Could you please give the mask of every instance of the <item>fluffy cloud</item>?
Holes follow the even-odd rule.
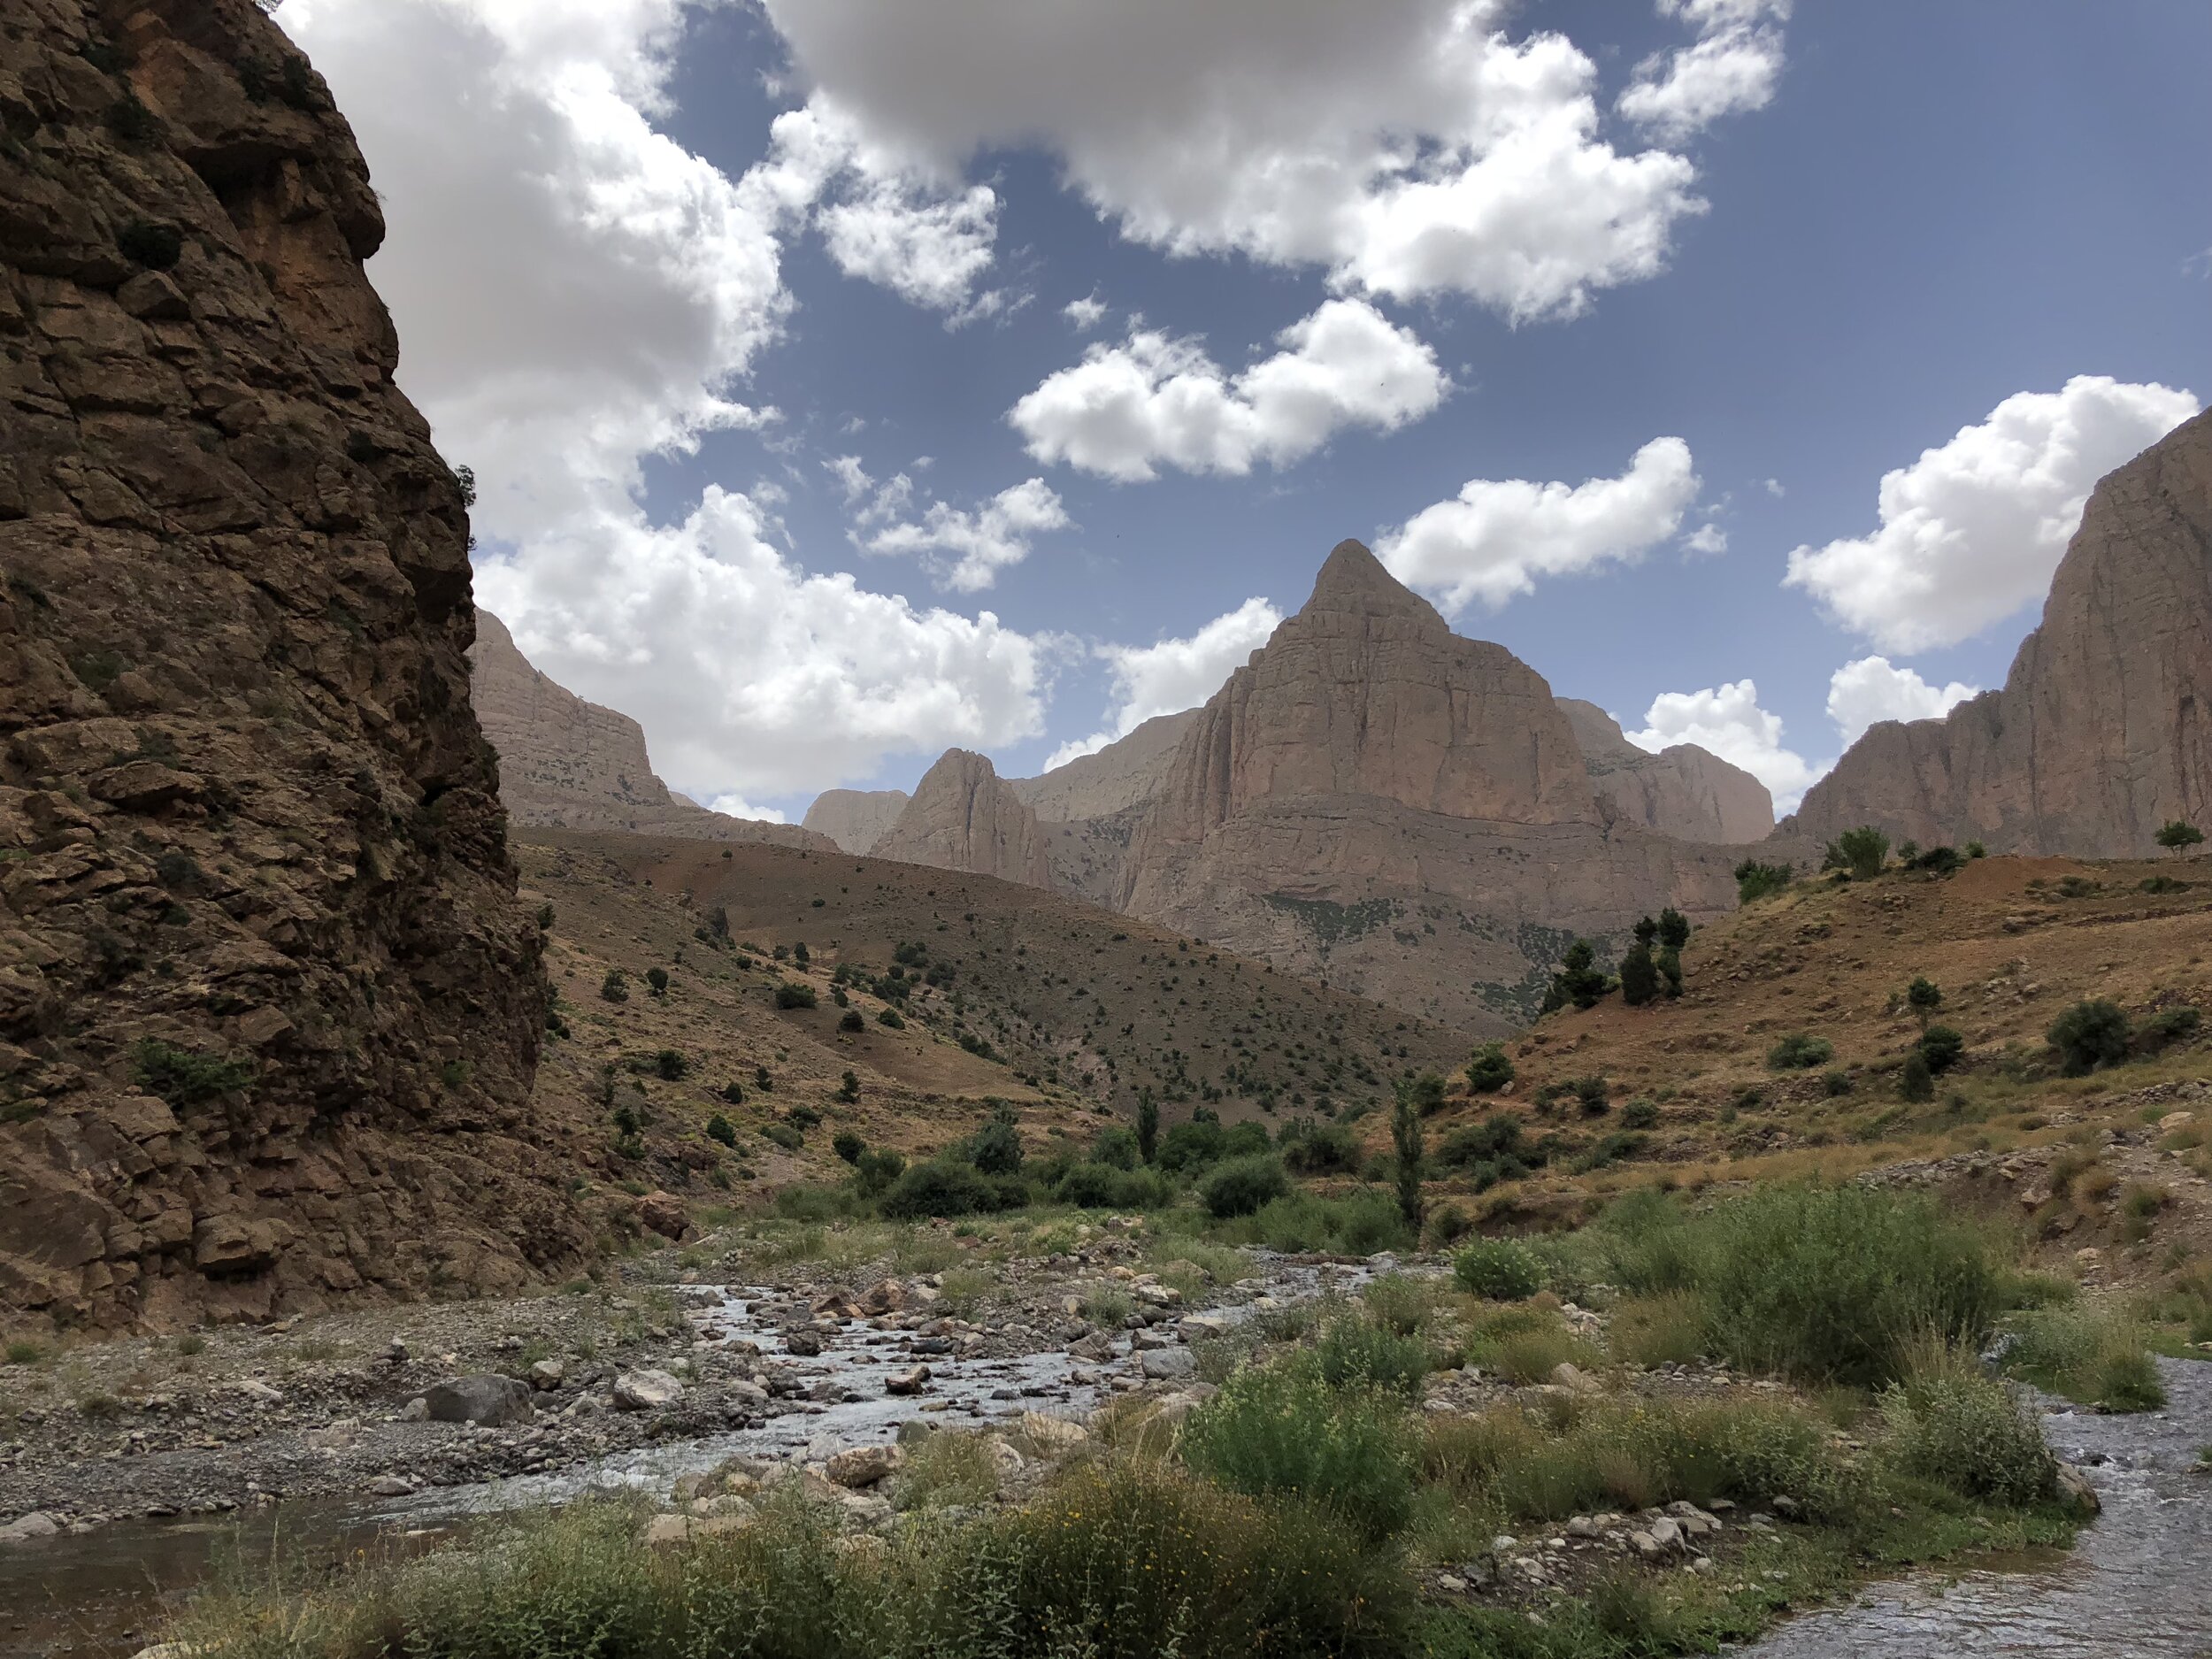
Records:
[[[1870,535],[1793,551],[1785,583],[1813,594],[1838,622],[1888,651],[1909,653],[1963,641],[2043,597],[2095,481],[2197,411],[2197,400],[2186,390],[2082,375],[2055,394],[2021,393],[2002,401],[1986,419],[1882,478],[1878,500],[1880,527]]]
[[[1342,427],[1357,425],[1389,431],[1432,411],[1450,388],[1430,347],[1362,301],[1328,302],[1278,336],[1280,350],[1231,378],[1215,364],[1197,341],[1135,328],[1122,345],[1094,345],[1079,365],[1051,374],[1009,412],[1032,457],[1125,480],[1152,480],[1161,464],[1188,472],[1243,475],[1257,464],[1286,465],[1316,451]]]
[[[1431,505],[1379,540],[1378,556],[1400,580],[1435,595],[1445,609],[1455,613],[1479,597],[1494,607],[1532,589],[1537,577],[1577,572],[1607,562],[1630,561],[1674,534],[1701,488],[1688,445],[1678,437],[1662,437],[1641,447],[1623,476],[1571,486],[1562,482],[1472,480],[1455,499]]]
[[[1095,291],[1089,295],[1070,302],[1063,307],[1063,314],[1079,332],[1087,332],[1094,327],[1104,319],[1109,308],[1101,296]]]
[[[1128,237],[1178,253],[1240,253],[1272,265],[1323,266],[1341,288],[1402,297],[1459,292],[1519,319],[1578,313],[1602,288],[1647,278],[1662,269],[1676,225],[1702,209],[1689,162],[1661,150],[1624,155],[1601,136],[1595,64],[1563,35],[1508,35],[1512,0],[1124,0],[1111,6],[974,0],[764,0],[803,77],[859,123],[873,144],[949,174],[981,150],[1036,144],[1062,157],[1069,180]],[[1652,116],[1744,105],[1740,67],[1700,62],[1653,81]],[[1701,30],[1711,0],[1678,7]]]
[[[703,803],[710,810],[736,818],[780,824],[789,822],[786,814],[778,809],[753,805],[740,795],[725,794]]]
[[[972,618],[861,589],[849,574],[806,575],[764,540],[759,512],[746,497],[710,488],[691,518],[664,528],[610,519],[601,526],[607,539],[566,534],[534,549],[528,559],[488,561],[478,575],[480,601],[506,620],[525,654],[565,685],[635,716],[647,728],[657,767],[683,787],[714,780],[708,795],[780,795],[870,774],[886,754],[933,751],[953,744],[983,749],[1039,734],[1046,675],[1040,645],[985,612]]]
[[[480,594],[541,667],[578,692],[641,718],[664,774],[706,796],[774,795],[868,775],[886,754],[1005,743],[1041,731],[1045,680],[1039,644],[985,614],[971,618],[860,589],[849,576],[810,576],[768,545],[759,505],[716,490],[684,521],[654,526],[637,506],[644,456],[691,449],[707,431],[769,419],[739,399],[746,372],[788,314],[778,239],[852,163],[832,134],[809,157],[803,120],[781,127],[771,158],[735,180],[655,129],[680,0],[291,0],[278,15],[333,81],[386,197],[391,235],[373,272],[405,341],[400,379],[431,419],[446,453],[478,472]]]
[[[1667,142],[1682,142],[1723,116],[1764,108],[1772,99],[1784,62],[1783,24],[1790,14],[1793,0],[1658,0],[1660,14],[1683,19],[1699,30],[1697,42],[1684,50],[1655,55],[1639,65],[1632,81],[1617,104],[1619,113]]]
[[[1264,643],[1284,618],[1266,599],[1256,597],[1207,624],[1190,637],[1168,639],[1148,647],[1105,645],[1094,648],[1095,655],[1109,664],[1114,688],[1114,705],[1106,727],[1087,738],[1066,742],[1047,760],[1048,771],[1102,748],[1153,718],[1195,707],[1205,702],[1252,653]]]
[[[1694,692],[1669,692],[1656,697],[1647,712],[1645,729],[1625,733],[1630,742],[1654,753],[1676,744],[1693,743],[1748,772],[1770,789],[1778,815],[1793,811],[1807,789],[1827,770],[1827,764],[1814,766],[1785,745],[1783,719],[1759,706],[1755,681],[1748,679]]]
[[[1941,687],[1932,685],[1911,669],[1895,667],[1884,657],[1872,656],[1849,662],[1832,674],[1825,708],[1838,730],[1842,744],[1847,748],[1870,726],[1886,720],[1908,721],[1939,718],[1958,704],[1979,694],[1979,687],[1955,681]]]
[[[902,472],[881,486],[857,514],[853,542],[869,553],[919,557],[945,587],[967,593],[992,587],[1000,570],[1025,559],[1035,537],[1072,526],[1059,495],[1038,478],[1003,490],[973,512],[956,509],[941,501],[932,501],[917,518],[910,513],[914,492],[911,480]],[[855,495],[844,465],[854,459],[847,456],[830,465]],[[870,483],[864,472],[859,476],[861,492]]]

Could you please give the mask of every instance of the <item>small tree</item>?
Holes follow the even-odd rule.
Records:
[[[1665,949],[1678,951],[1687,944],[1692,932],[1691,924],[1680,911],[1671,906],[1662,910],[1659,918],[1659,941]]]
[[[1642,938],[1640,923],[1638,941],[1622,959],[1619,978],[1624,1002],[1630,1006],[1640,1006],[1650,1002],[1659,995],[1660,975],[1649,942]],[[1653,933],[1656,933],[1656,925],[1653,923]]]
[[[1870,826],[1863,826],[1846,832],[1824,849],[1824,868],[1847,871],[1854,878],[1867,879],[1878,875],[1886,864],[1891,843],[1886,834]]]
[[[839,1158],[849,1164],[856,1165],[865,1148],[865,1143],[862,1137],[851,1130],[841,1130],[833,1139],[833,1150]]]
[[[848,1068],[841,1074],[841,1084],[836,1097],[841,1102],[850,1103],[856,1102],[860,1097],[860,1084],[856,1071]]]
[[[2083,1076],[2101,1067],[2119,1064],[2127,1057],[2130,1035],[2128,1017],[2117,1004],[2107,999],[2083,1000],[2063,1012],[2047,1032],[2047,1041],[2060,1056],[2067,1076]]]
[[[2156,833],[2155,841],[2160,847],[2177,856],[2205,841],[2205,833],[2191,824],[2180,819],[2168,821]]]
[[[655,966],[648,970],[647,978],[652,994],[657,996],[665,996],[670,982],[670,976],[664,968]]]
[[[1680,954],[1678,949],[1665,946],[1658,954],[1655,965],[1663,982],[1664,995],[1671,999],[1682,995],[1684,981]]]
[[[810,962],[810,954],[807,946],[803,940],[795,943],[792,949],[792,959],[799,965],[803,967]]]
[[[1921,1049],[1916,1048],[1907,1057],[1900,1078],[1900,1094],[1907,1102],[1924,1102],[1933,1098],[1934,1089],[1933,1074]]]
[[[1660,923],[1647,914],[1635,922],[1632,932],[1636,943],[1647,949],[1658,940],[1660,933]]]
[[[1023,1163],[1023,1150],[1012,1110],[1002,1104],[994,1109],[991,1118],[967,1143],[968,1161],[980,1172],[992,1175],[1018,1175]]]
[[[1158,1109],[1151,1090],[1146,1088],[1140,1091],[1136,1124],[1136,1133],[1140,1157],[1148,1165],[1156,1161],[1158,1149],[1160,1120]]]
[[[1444,1104],[1446,1086],[1444,1077],[1430,1070],[1413,1079],[1410,1085],[1417,1110],[1425,1118],[1440,1110]]]
[[[1395,1180],[1400,1213],[1409,1231],[1417,1239],[1423,1217],[1422,1179],[1425,1148],[1419,1102],[1414,1080],[1402,1079],[1396,1083],[1392,1123],[1392,1137],[1396,1165]]]
[[[1924,1032],[1932,1015],[1943,1007],[1944,996],[1939,987],[1924,977],[1916,977],[1909,987],[1906,995],[1906,1001]]]
[[[1515,1079],[1516,1070],[1502,1042],[1489,1042],[1477,1049],[1465,1070],[1470,1089],[1476,1094],[1495,1094],[1509,1085]]]
[[[628,999],[626,975],[618,968],[610,968],[604,976],[599,993],[603,999],[614,1003],[626,1002]]]
[[[1611,986],[1608,976],[1594,966],[1594,949],[1586,940],[1576,939],[1563,956],[1561,969],[1554,975],[1542,1006],[1543,1013],[1563,1008],[1570,1002],[1580,1010],[1594,1007]]]
[[[710,1117],[705,1132],[710,1138],[726,1147],[733,1148],[737,1142],[737,1132],[731,1120],[718,1111]]]
[[[1789,864],[1778,863],[1763,863],[1755,859],[1745,859],[1734,868],[1733,873],[1738,885],[1740,904],[1747,905],[1757,900],[1785,890],[1793,880],[1793,872]]]

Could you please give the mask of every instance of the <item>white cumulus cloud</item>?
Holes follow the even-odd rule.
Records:
[[[1025,560],[1037,536],[1071,527],[1072,523],[1059,495],[1037,477],[1002,491],[974,511],[957,510],[943,501],[932,501],[918,516],[909,515],[914,490],[910,478],[902,472],[885,483],[858,515],[854,543],[871,554],[919,556],[947,588],[967,593],[992,587],[1000,570]]]
[[[1833,763],[1813,765],[1784,743],[1784,721],[1759,705],[1755,680],[1747,679],[1693,692],[1668,692],[1656,696],[1647,713],[1645,728],[1625,732],[1630,742],[1654,754],[1676,744],[1694,744],[1751,773],[1769,788],[1778,816],[1794,810],[1805,792]]]
[[[1266,599],[1254,596],[1184,638],[1171,638],[1144,647],[1113,644],[1094,647],[1094,654],[1109,664],[1113,687],[1113,705],[1106,727],[1090,736],[1064,744],[1046,762],[1048,771],[1103,748],[1153,718],[1196,707],[1209,699],[1283,621],[1282,613]]]
[[[1578,313],[1601,289],[1651,277],[1663,268],[1677,225],[1702,210],[1689,161],[1659,148],[1625,154],[1602,135],[1594,59],[1561,33],[1511,34],[1512,0],[1118,0],[1111,6],[974,0],[764,0],[766,12],[792,50],[797,76],[856,120],[873,144],[950,175],[979,151],[1034,145],[1059,157],[1070,183],[1127,237],[1179,254],[1241,254],[1271,265],[1323,267],[1341,288],[1400,297],[1461,293],[1518,320]],[[1732,61],[1671,68],[1654,83],[1652,116],[1747,106],[1746,74]],[[1705,0],[1692,0],[1682,13],[1705,34]]]
[[[1878,497],[1879,528],[1869,535],[1793,551],[1785,583],[1815,595],[1837,622],[1887,651],[1910,653],[1963,641],[2043,597],[2095,481],[2198,411],[2194,395],[2160,385],[2121,382],[2105,376],[2079,376],[2055,393],[2021,393],[2003,400],[1986,419],[1882,478]]]
[[[804,153],[802,121],[760,166],[734,180],[655,128],[684,7],[666,0],[289,0],[278,16],[327,75],[360,140],[387,205],[391,235],[372,269],[404,342],[399,380],[428,415],[445,454],[479,475],[480,593],[541,668],[579,693],[640,718],[663,773],[703,798],[772,796],[869,775],[886,755],[1010,742],[1041,732],[1046,681],[1039,643],[985,612],[972,618],[861,589],[848,575],[811,576],[768,544],[760,505],[711,489],[687,518],[656,526],[638,506],[645,456],[691,449],[707,431],[771,419],[742,400],[746,373],[789,314],[779,242],[831,180],[857,172],[833,142],[826,161]]]
[[[710,810],[736,818],[784,825],[789,821],[786,814],[779,809],[755,806],[740,795],[725,794],[716,796],[704,803]]]
[[[1689,448],[1682,438],[1656,438],[1638,450],[1624,475],[1580,483],[1475,480],[1465,484],[1455,499],[1432,504],[1379,540],[1378,556],[1399,580],[1435,596],[1445,610],[1455,613],[1479,598],[1494,607],[1532,590],[1537,577],[1574,573],[1608,562],[1627,562],[1675,534],[1701,488]]]
[[[1151,480],[1162,464],[1187,472],[1243,475],[1256,465],[1286,465],[1315,452],[1341,428],[1358,426],[1389,431],[1431,412],[1450,388],[1432,349],[1409,330],[1396,327],[1365,302],[1338,298],[1281,332],[1275,353],[1232,377],[1210,358],[1199,342],[1137,328],[1120,345],[1094,344],[1078,365],[1055,373],[1016,404],[1009,417],[1034,457],[1129,481]]]
[[[1979,687],[1955,681],[1939,687],[1929,683],[1912,669],[1894,667],[1886,657],[1877,655],[1849,662],[1832,674],[1825,708],[1847,749],[1873,724],[1889,720],[1908,721],[1939,718],[1958,704],[1979,694]]]
[[[1087,332],[1099,325],[1110,309],[1102,297],[1094,291],[1089,295],[1070,302],[1063,307],[1063,314],[1079,332]]]
[[[1683,142],[1724,115],[1763,109],[1773,98],[1784,64],[1785,46],[1782,27],[1792,12],[1792,0],[1657,0],[1660,14],[1682,19],[1698,30],[1698,38],[1690,47],[1655,55],[1642,63],[1616,105],[1620,114],[1668,142]]]

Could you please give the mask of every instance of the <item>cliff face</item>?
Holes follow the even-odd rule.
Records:
[[[1164,787],[1131,826],[1114,902],[1129,911],[1421,1014],[1501,1030],[1529,1015],[1554,963],[1575,933],[1609,935],[1668,903],[1709,916],[1732,904],[1730,853],[1671,841],[1629,823],[1594,794],[1571,725],[1543,680],[1500,646],[1456,637],[1432,608],[1394,580],[1363,547],[1348,541],[1330,555],[1310,599],[1199,713],[1181,739]]]
[[[1045,823],[1064,823],[1109,816],[1148,801],[1162,787],[1180,739],[1197,717],[1196,710],[1150,718],[1123,738],[1090,755],[1081,757],[1036,778],[1010,780],[1011,789]]]
[[[1788,829],[1817,841],[1863,823],[1928,845],[1981,840],[1991,851],[2123,857],[2153,852],[2155,830],[2170,818],[2212,825],[2212,411],[2196,417],[2099,483],[2055,579],[2040,626],[2024,641],[2003,687],[1960,706],[1941,720],[1874,726],[1808,795]]]
[[[149,1327],[309,1308],[337,1294],[518,1285],[529,1267],[576,1260],[586,1243],[526,1113],[546,1002],[535,926],[516,906],[491,753],[469,708],[466,653],[473,626],[464,501],[419,416],[395,388],[396,336],[361,267],[383,233],[365,165],[322,81],[250,0],[20,0],[0,31],[0,342],[8,387],[0,411],[0,1303],[18,1318]]]
[[[498,755],[500,798],[517,826],[745,841],[833,851],[833,841],[797,826],[737,818],[709,810],[675,794],[653,772],[642,729],[634,718],[577,696],[534,668],[497,617],[480,610],[471,657],[472,701],[486,737]]]
[[[1732,844],[1759,841],[1775,828],[1771,795],[1755,778],[1695,744],[1674,745],[1655,755],[1627,741],[1617,723],[1595,703],[1563,698],[1558,702],[1578,740],[1594,789],[1628,822],[1682,841]]]
[[[1018,800],[984,756],[956,749],[949,750],[922,780],[895,825],[874,844],[873,856],[1047,887],[1052,885],[1042,833],[1034,814]]]
[[[803,821],[805,828],[829,838],[841,851],[864,856],[896,822],[910,798],[903,790],[863,791],[839,789],[823,792],[810,805]]]

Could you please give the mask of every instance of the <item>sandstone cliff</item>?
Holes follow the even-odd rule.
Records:
[[[394,381],[396,339],[362,267],[384,229],[365,165],[322,81],[250,0],[24,0],[0,34],[0,342],[8,393],[0,402],[0,1319],[155,1326],[308,1308],[340,1294],[518,1286],[528,1268],[577,1261],[587,1241],[535,1141],[526,1106],[546,1004],[536,927],[517,905],[490,753],[469,707],[466,658],[473,625],[463,492]]]
[[[911,797],[904,790],[863,791],[837,789],[823,792],[810,805],[803,821],[805,828],[828,837],[841,850],[856,855],[866,855],[895,823]]]
[[[629,717],[576,696],[533,666],[497,617],[479,610],[475,643],[471,651],[472,695],[485,735],[498,755],[501,800],[516,825],[592,831],[613,831],[723,841],[751,841],[831,851],[833,842],[798,826],[741,818],[711,810],[672,792],[652,771],[641,726]]]
[[[1807,796],[1788,830],[1818,841],[1864,823],[1927,845],[1982,841],[1992,852],[2130,857],[2153,852],[2155,830],[2176,817],[2212,829],[2212,411],[2199,415],[2100,482],[2055,576],[2039,626],[2021,644],[2003,688],[1962,704],[1943,719],[1872,726]]]
[[[1198,716],[1195,710],[1156,717],[1107,747],[1032,779],[1010,780],[1010,787],[1045,823],[1060,823],[1105,817],[1148,801],[1164,783],[1180,739]]]
[[[875,844],[872,856],[1048,887],[1052,884],[1042,832],[1033,813],[1018,799],[985,756],[956,749],[949,750],[925,776],[895,824]]]
[[[1714,915],[1732,903],[1732,853],[1675,842],[1629,824],[1594,794],[1571,725],[1541,678],[1500,646],[1455,636],[1432,608],[1394,580],[1362,545],[1347,541],[1331,553],[1309,601],[1199,713],[1179,742],[1164,787],[1133,824],[1115,900],[1121,909],[1414,1011],[1496,1031],[1528,1016],[1555,958],[1575,934],[1616,935],[1639,915],[1672,902],[1694,915]]]
[[[1630,822],[1678,840],[1722,843],[1746,843],[1767,836],[1775,826],[1770,794],[1755,778],[1695,744],[1673,745],[1655,755],[1629,743],[1617,723],[1596,703],[1563,698],[1558,702],[1576,736],[1594,788]]]

